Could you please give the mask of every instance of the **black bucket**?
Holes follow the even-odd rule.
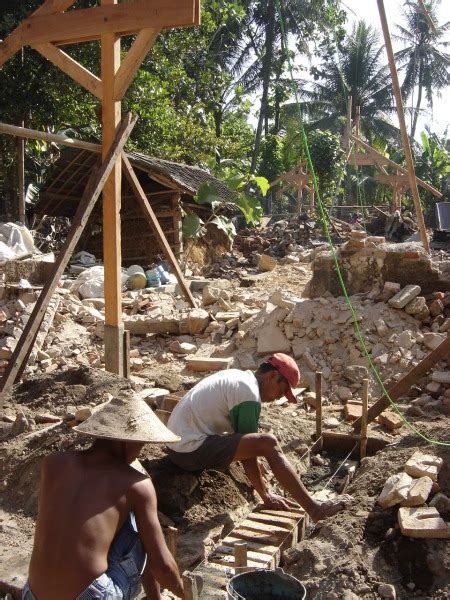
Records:
[[[292,576],[285,574],[281,568],[274,570],[258,570],[240,574],[232,578],[227,586],[228,600],[304,600],[306,596],[306,590],[302,583]]]

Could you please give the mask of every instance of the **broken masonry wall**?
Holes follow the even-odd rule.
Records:
[[[402,287],[410,284],[419,285],[423,293],[427,294],[437,290],[446,291],[450,289],[450,280],[445,278],[440,271],[438,266],[431,259],[419,243],[409,243],[393,244],[372,242],[370,237],[365,240],[351,240],[338,249],[336,253],[339,261],[343,278],[349,295],[367,292],[381,289],[386,281],[398,282]],[[313,298],[323,296],[327,291],[334,296],[342,296],[342,292],[331,251],[323,251],[318,254],[312,264],[313,276],[304,293],[305,297]],[[356,243],[366,242],[364,246],[355,247]]]

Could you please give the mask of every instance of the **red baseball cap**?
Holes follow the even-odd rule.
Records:
[[[296,402],[296,398],[291,389],[297,387],[300,381],[300,372],[296,361],[291,357],[283,353],[275,353],[266,361],[278,370],[277,371],[288,381],[288,389],[285,395],[289,402]]]

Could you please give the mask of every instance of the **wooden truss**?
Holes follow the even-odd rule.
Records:
[[[290,171],[283,174],[270,183],[270,188],[280,183],[283,184],[281,188],[277,190],[276,194],[278,195],[290,188],[296,189],[297,193],[297,212],[301,212],[303,197],[303,191],[306,190],[309,194],[310,201],[309,206],[311,213],[314,209],[315,190],[312,183],[311,176],[307,171],[307,166],[306,162],[302,162]]]
[[[39,52],[101,101],[102,111],[102,160],[104,165],[113,147],[121,120],[121,102],[142,61],[152,46],[161,30],[176,27],[186,27],[200,24],[200,0],[132,0],[121,3],[117,0],[101,0],[100,5],[86,9],[69,10],[76,0],[45,0],[41,7],[19,25],[0,45],[0,67],[24,46],[30,46]],[[105,365],[107,370],[124,375],[124,330],[122,320],[121,289],[121,247],[120,224],[122,161],[118,152],[110,173],[103,186],[103,213],[105,292]],[[96,76],[59,47],[93,40],[99,40],[101,47],[101,77]],[[121,37],[125,35],[137,35],[125,58],[121,59]],[[125,161],[126,174],[130,176],[129,168]]]

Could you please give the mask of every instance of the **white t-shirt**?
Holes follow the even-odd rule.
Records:
[[[168,447],[177,452],[185,453],[195,451],[208,436],[226,433],[256,433],[258,429],[258,422],[261,406],[258,382],[253,372],[236,369],[230,369],[215,373],[207,377],[192,388],[180,401],[170,416],[167,426],[173,432],[181,437],[180,441],[168,444]]]

